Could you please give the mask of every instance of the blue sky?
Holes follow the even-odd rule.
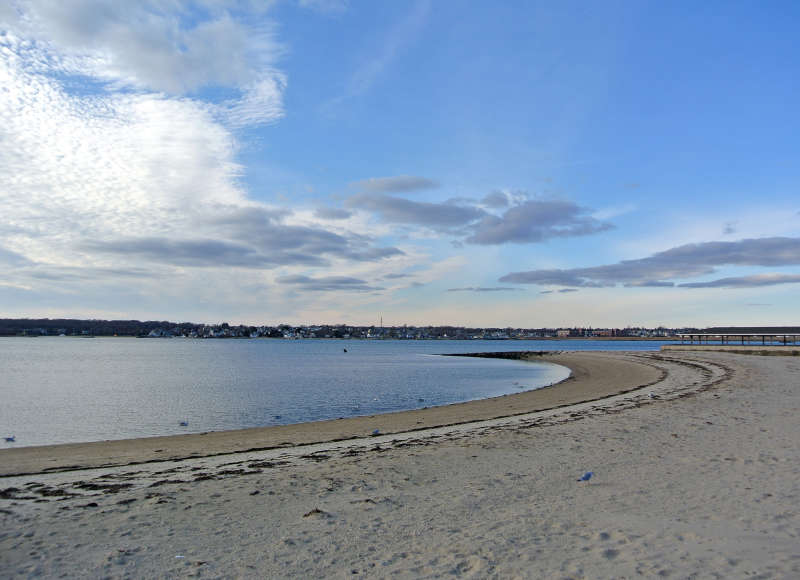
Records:
[[[800,324],[800,164],[800,55],[795,27],[800,9],[794,2],[603,2],[368,2],[312,0],[261,2],[12,1],[0,6],[0,263],[0,316],[129,318],[262,323],[373,323],[499,326],[570,326]]]

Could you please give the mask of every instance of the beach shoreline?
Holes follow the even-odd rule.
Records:
[[[273,449],[204,456],[183,460],[6,477],[0,480],[0,574],[4,577],[270,577],[527,578],[732,577],[784,578],[800,576],[800,428],[798,424],[800,359],[788,356],[761,356],[700,352],[591,353],[601,359],[634,357],[658,370],[660,379],[648,386],[589,401],[522,414],[412,431]],[[594,474],[590,481],[576,481],[589,470]]]
[[[664,378],[664,373],[645,361],[636,358],[634,353],[609,354],[595,351],[553,352],[522,352],[470,353],[457,356],[505,358],[565,366],[572,372],[565,381],[549,386],[514,394],[428,408],[383,414],[295,424],[224,431],[93,442],[21,447],[0,450],[0,477],[48,472],[126,465],[156,461],[173,461],[191,458],[347,440],[370,436],[376,429],[382,434],[408,432],[535,412],[595,400],[647,386]]]

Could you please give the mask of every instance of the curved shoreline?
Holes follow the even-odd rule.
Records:
[[[800,361],[796,357],[746,356],[724,352],[660,353],[589,354],[579,357],[591,376],[596,360],[637,361],[665,369],[669,375],[657,384],[597,401],[499,419],[373,437],[188,460],[3,478],[0,487],[0,554],[0,577],[185,577],[479,577],[659,577],[798,577],[798,439]],[[591,483],[580,475],[592,471]]]
[[[487,356],[546,362],[562,365],[572,370],[570,377],[556,385],[510,395],[423,409],[368,416],[287,425],[202,433],[95,442],[26,447],[0,450],[0,477],[116,466],[162,461],[172,461],[209,456],[305,445],[369,437],[376,429],[383,435],[440,427],[542,411],[596,400],[627,392],[659,382],[667,376],[663,370],[634,359],[624,352],[582,351],[578,352],[524,353],[476,353],[466,356]]]

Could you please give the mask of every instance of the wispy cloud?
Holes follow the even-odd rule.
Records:
[[[446,227],[451,228],[462,227],[476,220],[486,214],[480,208],[469,206],[445,203],[420,202],[391,196],[363,193],[354,195],[347,199],[347,204],[351,207],[374,212],[385,222],[397,224],[419,225],[429,227]]]
[[[143,259],[157,263],[199,267],[234,266],[248,268],[273,268],[279,266],[303,265],[308,266],[329,266],[331,257],[354,261],[375,261],[404,254],[396,247],[375,247],[370,241],[358,236],[348,238],[324,229],[267,222],[255,225],[249,217],[240,224],[229,218],[217,222],[225,225],[226,239],[205,239],[150,237],[126,237],[108,240],[89,240],[79,243],[78,249],[92,253],[111,254],[123,257]],[[217,237],[222,238],[222,230]]]
[[[143,259],[154,262],[183,266],[206,267],[234,266],[252,268],[274,267],[279,265],[296,264],[322,266],[328,263],[317,255],[288,250],[280,253],[262,253],[253,248],[243,244],[219,240],[195,239],[186,239],[178,240],[160,237],[148,237],[144,238],[126,238],[109,241],[85,241],[78,248],[86,251],[117,255],[122,257]]]
[[[504,192],[499,190],[488,193],[480,202],[490,208],[504,208],[509,206],[510,204],[509,196]]]
[[[276,280],[279,284],[295,286],[307,291],[321,292],[336,291],[363,292],[370,292],[379,291],[384,288],[372,286],[367,282],[357,278],[342,276],[332,276],[310,277],[302,275],[292,275],[288,276],[278,277]]]
[[[370,47],[366,49],[365,57],[351,75],[342,94],[328,101],[322,108],[327,111],[332,111],[345,102],[368,91],[384,72],[415,39],[426,24],[430,7],[430,0],[416,0],[411,6],[409,11],[403,19],[381,36],[383,43],[378,47]]]
[[[347,10],[349,5],[349,0],[298,0],[298,5],[304,8],[315,10],[315,11],[327,14],[338,14]]]
[[[523,289],[511,287],[463,287],[461,288],[453,288],[447,289],[447,292],[492,292],[515,291],[520,291]]]
[[[800,283],[800,274],[763,273],[754,275],[735,277],[728,277],[706,282],[685,283],[677,285],[680,287],[689,288],[744,288]]]
[[[734,221],[729,221],[724,224],[723,230],[723,234],[726,235],[731,235],[737,232],[737,223]]]
[[[402,255],[402,251],[394,247],[377,247],[369,236],[353,234],[344,235],[316,226],[292,225],[281,223],[282,219],[291,213],[286,210],[267,209],[255,207],[244,207],[217,211],[213,216],[205,218],[206,223],[221,225],[218,235],[234,239],[255,249],[269,261],[279,263],[291,264],[294,258],[299,264],[307,261],[317,261],[323,256],[330,256],[357,261],[371,261]]]
[[[670,281],[648,280],[643,281],[627,282],[624,286],[631,287],[648,287],[652,288],[667,287],[671,287],[675,286],[675,283]]]
[[[441,186],[437,181],[424,177],[404,175],[389,177],[370,178],[354,182],[351,185],[367,193],[405,193],[437,188]]]
[[[592,217],[599,220],[606,220],[621,216],[632,212],[637,209],[635,205],[631,203],[602,208],[593,212]]]
[[[747,239],[735,242],[709,242],[679,246],[641,259],[624,261],[614,264],[582,268],[533,270],[508,274],[500,278],[499,282],[522,284],[535,284],[574,287],[600,287],[621,284],[629,286],[672,286],[670,279],[683,279],[712,274],[718,266],[762,266],[767,267],[800,265],[800,238],[774,237],[768,238]],[[765,274],[755,276],[723,279],[718,281],[680,284],[684,287],[732,287],[759,286],[797,282],[796,276]]]
[[[159,277],[161,273],[150,268],[133,268],[129,269],[113,268],[90,268],[54,266],[38,264],[35,266],[19,270],[20,277],[59,282],[73,281],[88,282],[111,278],[137,278],[141,279]]]
[[[32,262],[20,254],[6,249],[0,246],[0,264],[4,266],[20,266],[29,264]]]
[[[317,218],[327,220],[341,220],[350,218],[352,216],[352,212],[341,208],[322,207],[316,209],[313,215]]]
[[[227,101],[218,107],[218,113],[227,124],[233,127],[238,128],[259,124],[275,122],[284,116],[283,95],[286,89],[287,81],[286,76],[278,72],[271,73],[241,87],[242,95],[238,98]]]

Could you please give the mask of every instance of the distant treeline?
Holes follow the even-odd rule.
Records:
[[[480,328],[445,326],[393,326],[309,325],[295,326],[284,324],[268,326],[231,325],[224,323],[210,325],[187,322],[122,320],[44,319],[0,319],[0,336],[132,336],[210,338],[343,338],[432,339],[490,339],[495,340],[545,338],[655,338],[673,336],[677,332],[696,329],[639,328],[611,329],[575,328],[562,329],[548,328]]]
[[[166,327],[173,328],[177,327],[189,331],[197,326],[191,323],[176,323],[165,321],[110,320],[48,319],[0,319],[0,335],[6,336],[29,335],[64,335],[125,336],[137,336],[146,335],[154,329]]]

